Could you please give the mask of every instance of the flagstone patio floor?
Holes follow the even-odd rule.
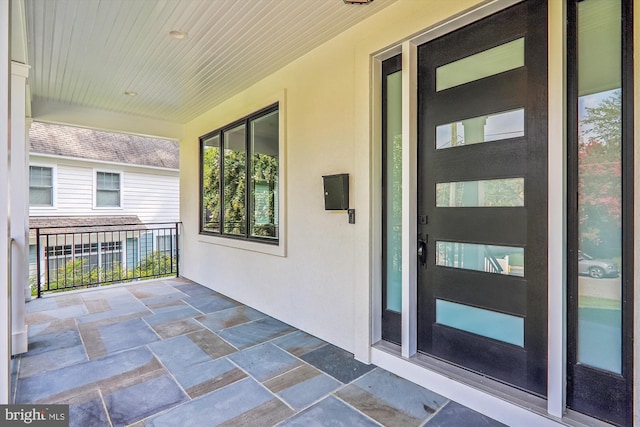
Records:
[[[13,391],[15,403],[70,404],[70,426],[87,427],[116,426],[301,426],[429,426],[502,426],[498,422],[380,368],[356,361],[350,353],[244,305],[208,288],[181,278],[173,278],[50,296],[28,302],[29,351],[13,360]]]

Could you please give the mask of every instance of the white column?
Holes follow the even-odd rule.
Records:
[[[29,66],[12,61],[11,68],[11,136],[10,159],[11,166],[10,173],[10,213],[11,221],[10,228],[12,240],[11,250],[12,322],[12,354],[19,354],[27,351],[27,336],[25,294],[25,287],[29,285],[28,261],[29,249],[28,229],[29,225],[28,219],[28,162],[27,127],[25,119],[26,109],[26,86],[29,70]]]
[[[10,370],[10,306],[9,302],[10,294],[9,285],[10,281],[9,274],[9,213],[8,208],[9,202],[8,152],[10,141],[9,128],[10,106],[10,75],[9,45],[10,0],[0,0],[0,404],[9,404]]]

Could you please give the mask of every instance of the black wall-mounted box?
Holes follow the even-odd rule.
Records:
[[[349,174],[337,174],[333,175],[323,176],[325,210],[345,210],[349,209]]]

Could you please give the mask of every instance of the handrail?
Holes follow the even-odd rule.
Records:
[[[167,222],[145,223],[135,223],[113,224],[97,224],[89,225],[91,224],[79,225],[64,225],[56,226],[34,227],[30,227],[30,229],[41,229],[39,230],[48,229],[64,229],[87,228],[112,227],[148,226],[158,225],[177,224],[183,225],[181,221],[176,222]]]

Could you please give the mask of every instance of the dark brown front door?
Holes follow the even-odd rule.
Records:
[[[418,226],[419,233],[418,344],[419,351],[539,395],[546,395],[547,333],[547,2],[535,0],[519,4],[419,47],[418,92],[419,96],[418,145]]]

